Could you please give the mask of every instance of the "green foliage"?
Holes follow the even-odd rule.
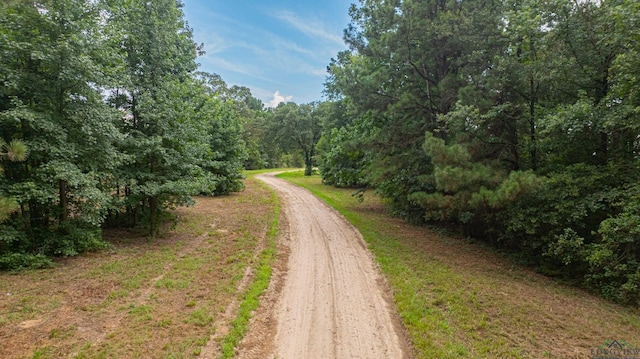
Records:
[[[238,116],[231,107],[233,104],[228,102],[224,104],[220,102],[209,116],[209,138],[210,158],[207,164],[203,167],[217,179],[216,187],[213,191],[214,194],[226,194],[239,191],[243,189],[242,176],[243,165],[246,155],[244,143],[241,136],[242,132],[241,124],[237,116]]]
[[[81,253],[109,248],[110,244],[102,240],[101,231],[99,227],[89,225],[82,223],[77,223],[71,221],[60,224],[53,232],[43,233],[44,238],[43,240],[44,246],[39,250],[47,255],[63,256],[75,256]]]
[[[3,221],[9,217],[9,215],[16,211],[19,207],[19,204],[12,198],[4,198],[0,197],[0,222]]]
[[[432,134],[427,134],[424,146],[424,151],[431,160],[434,166],[432,181],[434,185],[434,193],[418,192],[412,193],[410,197],[412,201],[422,207],[426,221],[454,222],[461,225],[469,235],[486,235],[488,230],[486,222],[490,220],[502,210],[507,208],[519,198],[529,192],[538,191],[540,179],[533,173],[528,171],[514,171],[509,173],[494,165],[472,161],[470,153],[464,146],[457,144],[446,146],[443,140],[436,138]]]
[[[0,270],[6,271],[9,270],[40,269],[53,267],[53,263],[50,257],[42,254],[38,254],[20,253],[12,252],[10,253],[6,253],[0,254]]]
[[[389,199],[393,212],[416,221],[424,217],[421,209],[411,197],[413,193],[433,193],[432,165],[422,149],[426,132],[439,133],[446,130],[439,118],[451,110],[456,102],[458,93],[465,85],[463,65],[472,63],[467,57],[479,54],[483,45],[494,46],[491,42],[499,33],[499,21],[496,2],[404,1],[400,2],[362,1],[359,6],[353,5],[350,11],[352,22],[345,33],[345,39],[351,49],[340,54],[330,65],[327,93],[350,104],[355,118],[367,115],[376,133],[361,144],[372,155],[370,161],[361,164],[368,184]],[[482,59],[475,59],[474,65]]]
[[[0,15],[0,31],[3,35],[2,80],[6,85],[0,91],[0,138],[10,144],[6,146],[9,160],[3,164],[5,179],[0,187],[2,196],[12,196],[18,204],[21,212],[12,214],[6,222],[7,234],[12,240],[3,239],[0,253],[6,260],[6,267],[25,267],[30,259],[39,267],[43,256],[69,254],[95,247],[95,231],[102,222],[110,205],[109,189],[102,188],[102,179],[119,164],[122,158],[115,149],[115,142],[121,136],[112,123],[117,113],[102,101],[102,87],[108,84],[104,71],[106,62],[105,39],[100,32],[100,4],[73,0],[66,0],[37,5],[29,2],[3,3]],[[53,235],[59,229],[75,227],[81,230],[88,226],[93,228],[94,234],[89,237],[71,233],[61,233],[60,238]],[[29,149],[29,156],[25,158],[27,145]]]
[[[120,193],[126,193],[122,202],[130,225],[146,224],[152,236],[159,230],[159,221],[163,211],[176,205],[187,204],[193,194],[223,194],[242,189],[241,172],[244,155],[244,147],[240,137],[241,129],[238,114],[245,107],[237,107],[242,102],[231,99],[226,100],[219,97],[221,89],[226,90],[220,96],[230,96],[223,81],[215,76],[196,72],[195,56],[199,48],[193,43],[191,30],[185,24],[179,3],[173,0],[155,2],[134,1],[126,6],[123,12],[120,3],[113,3],[109,9],[113,13],[112,24],[119,32],[114,47],[120,54],[125,64],[121,74],[123,78],[116,89],[112,91],[111,101],[123,114],[118,124],[125,137],[119,148],[131,158],[120,170],[117,180]]]
[[[246,88],[233,87],[221,97],[197,74],[195,58],[200,51],[184,21],[180,2],[173,0],[154,1],[128,0],[99,1],[61,0],[42,2],[13,1],[0,3],[0,58],[2,65],[0,95],[0,220],[4,229],[0,244],[0,253],[7,268],[28,266],[27,261],[41,262],[41,256],[71,256],[90,250],[105,248],[99,228],[106,224],[146,226],[152,236],[156,234],[169,209],[177,205],[191,203],[191,194],[223,194],[242,189],[242,164],[245,157],[241,117],[261,107]]]
[[[637,303],[638,261],[634,185],[637,181],[640,165],[638,71],[640,37],[637,33],[639,4],[633,1],[482,1],[470,2],[415,0],[398,2],[362,1],[350,8],[351,22],[344,35],[349,48],[330,63],[326,89],[331,98],[343,104],[339,118],[355,119],[368,118],[369,133],[350,121],[327,122],[320,147],[322,154],[321,167],[326,184],[363,183],[374,188],[387,199],[392,211],[402,217],[455,226],[467,234],[517,254],[546,274],[561,275],[617,301]]]
[[[12,227],[5,225],[0,225],[0,253],[5,253],[15,251],[23,251],[29,249],[24,245],[29,242],[27,235],[23,232],[21,232]]]
[[[173,205],[187,203],[189,190],[176,184],[189,177],[197,178],[200,171],[197,160],[205,146],[192,147],[188,146],[202,141],[202,127],[187,111],[189,75],[196,69],[195,59],[196,47],[191,38],[191,33],[184,23],[181,11],[174,0],[165,0],[156,2],[133,1],[124,6],[119,2],[110,5],[112,26],[121,30],[114,44],[125,65],[121,72],[122,82],[118,89],[113,92],[112,101],[123,113],[119,126],[121,132],[126,135],[119,148],[131,158],[121,170],[118,181],[123,184],[127,197],[124,202],[132,225],[137,225],[141,215],[148,225],[150,235],[155,235],[159,229],[159,217],[163,210]]]
[[[63,222],[56,228],[34,230],[34,234],[30,235],[11,226],[5,225],[0,225],[0,270],[12,270],[26,268],[38,268],[47,267],[52,263],[50,259],[55,256],[75,256],[84,252],[109,248],[110,244],[102,240],[100,228],[89,224],[75,221]]]
[[[545,251],[547,243],[553,242],[557,238],[566,238],[569,232],[585,239],[588,244],[593,238],[593,232],[597,230],[599,223],[606,218],[611,211],[615,209],[614,204],[618,200],[622,192],[610,187],[616,180],[616,174],[612,172],[604,172],[593,166],[585,165],[574,165],[561,172],[552,174],[544,180],[538,191],[528,193],[518,201],[504,214],[506,226],[503,238],[504,243],[531,249]]]
[[[597,165],[600,159],[595,155],[598,150],[599,142],[592,139],[598,138],[600,131],[604,130],[601,123],[604,114],[598,108],[594,108],[589,99],[583,98],[574,103],[560,106],[553,113],[541,119],[541,128],[540,135],[542,139],[539,145],[541,150],[547,153],[546,162],[547,170],[556,170],[574,163],[585,163]]]
[[[604,295],[615,300],[631,303],[640,304],[640,194],[640,186],[636,184],[629,187],[628,192],[629,196],[624,198],[622,203],[617,204],[622,207],[622,211],[614,217],[609,218],[601,222],[597,234],[601,239],[591,247],[585,255],[590,269],[587,278],[590,284]]]
[[[367,119],[363,118],[346,127],[335,128],[331,128],[329,132],[325,133],[317,144],[317,148],[321,154],[319,160],[319,167],[322,175],[323,183],[329,184],[338,187],[359,187],[366,186],[366,181],[364,170],[371,160],[372,154],[365,146],[366,141],[372,137],[376,131],[375,127],[371,126]]]
[[[28,149],[26,145],[22,141],[18,140],[13,140],[9,143],[5,143],[1,138],[0,140],[0,147],[2,151],[0,153],[0,157],[3,157],[9,160],[9,161],[18,162],[24,161],[27,157],[28,153]],[[0,167],[0,173],[2,168]]]
[[[20,162],[26,160],[28,153],[28,148],[21,140],[14,140],[7,144],[0,137],[0,159],[5,159],[14,162]],[[20,207],[13,197],[0,197],[0,223],[7,219],[11,213],[15,212]],[[3,170],[2,164],[0,160],[0,174],[2,174]]]
[[[214,155],[211,171],[225,182],[216,188],[216,193],[221,194],[241,190],[242,186],[240,172],[242,168],[255,169],[267,167],[267,157],[260,145],[262,131],[260,127],[264,112],[262,102],[252,96],[248,88],[236,86],[228,87],[219,75],[197,72],[195,77],[202,84],[208,99],[195,104],[202,116],[210,120],[210,147]]]
[[[571,278],[613,300],[629,303],[637,303],[638,293],[633,281],[636,275],[638,259],[638,238],[633,225],[637,223],[633,208],[637,200],[637,184],[620,182],[622,172],[613,168],[603,171],[594,166],[574,165],[545,179],[538,191],[526,194],[498,217],[493,227],[500,231],[500,243],[506,248],[520,252],[543,272]]]
[[[303,157],[306,175],[311,175],[315,159],[315,155],[316,145],[320,138],[322,130],[318,116],[318,109],[317,104],[306,104],[300,105],[291,102],[279,104],[269,115],[266,133],[274,145],[287,152],[298,151]]]

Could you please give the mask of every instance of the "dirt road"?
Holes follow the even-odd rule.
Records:
[[[318,358],[409,358],[407,347],[387,289],[359,232],[335,211],[306,190],[268,174],[255,176],[279,192],[289,228],[290,252],[288,267],[280,294],[274,306],[273,325],[276,329],[272,357],[281,359]]]

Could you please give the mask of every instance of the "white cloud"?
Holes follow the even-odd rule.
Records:
[[[234,62],[215,56],[209,56],[208,54],[198,59],[206,66],[206,70],[204,65],[202,71],[207,71],[221,75],[226,80],[223,75],[225,72],[231,72],[245,76],[248,78],[261,80],[279,84],[281,83],[275,81],[271,78],[262,75],[262,70],[253,64],[243,64],[239,62]]]
[[[266,107],[269,107],[274,108],[278,106],[278,104],[285,102],[290,102],[293,98],[293,96],[285,96],[281,95],[279,91],[277,91],[273,94],[273,98],[266,105]]]
[[[289,51],[304,55],[310,57],[318,56],[315,52],[307,48],[301,46],[292,41],[284,39],[276,35],[270,34],[270,39],[273,46],[277,49],[284,51]]]
[[[316,20],[304,19],[289,11],[283,11],[275,14],[275,17],[287,23],[300,31],[310,37],[319,38],[332,42],[341,46],[345,45],[344,44],[341,36],[333,34],[326,30],[326,26],[322,23]]]
[[[268,90],[258,86],[254,85],[249,85],[248,87],[250,88],[253,96],[261,100],[266,104],[273,98],[273,94],[272,90]]]
[[[233,72],[249,76],[253,75],[251,71],[249,70],[249,66],[243,65],[222,59],[222,58],[214,56],[209,56],[208,54],[203,57],[199,59],[202,60],[216,70],[213,72],[218,72],[219,69],[222,69]]]
[[[231,47],[223,37],[216,34],[210,34],[198,36],[198,38],[202,40],[205,46],[204,49],[207,55],[219,54],[224,52]]]

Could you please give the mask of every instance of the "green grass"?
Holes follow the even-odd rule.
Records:
[[[277,176],[308,189],[336,209],[360,231],[367,242],[377,261],[393,287],[396,304],[403,321],[409,332],[419,358],[454,358],[469,357],[469,349],[465,343],[456,343],[455,331],[451,324],[451,316],[460,312],[464,299],[456,289],[462,281],[458,276],[452,274],[450,270],[436,261],[418,256],[403,245],[401,239],[385,234],[380,227],[384,224],[353,210],[358,206],[357,198],[350,195],[357,190],[338,189],[321,184],[318,176],[304,176],[302,171],[284,173]]]
[[[208,339],[218,330],[213,325],[233,300],[241,305],[227,337],[216,339],[215,344],[224,345],[224,357],[229,358],[246,332],[250,316],[258,306],[260,296],[268,285],[276,252],[279,203],[276,195],[260,182],[249,178],[246,192],[216,198],[201,212],[190,209],[178,209],[182,216],[174,231],[152,240],[125,232],[112,232],[115,245],[111,250],[70,259],[51,269],[13,274],[0,274],[0,287],[4,303],[0,311],[0,329],[7,331],[31,320],[48,319],[40,325],[21,330],[39,340],[25,344],[22,335],[5,336],[0,357],[41,358],[126,358],[133,357],[186,358],[199,356]],[[409,226],[386,216],[378,198],[367,192],[364,203],[359,203],[352,189],[337,189],[322,185],[318,177],[304,177],[300,171],[283,175],[307,187],[338,209],[362,232],[392,288],[396,306],[414,346],[417,358],[554,358],[589,357],[589,348],[598,346],[610,339],[625,340],[635,347],[640,347],[640,313],[607,302],[535,275],[512,264],[495,264],[501,261],[496,255],[466,241],[424,228]],[[254,268],[252,282],[239,294],[237,287],[247,266]],[[76,308],[69,317],[60,315],[65,307]],[[246,172],[248,176],[275,170]],[[479,265],[468,264],[478,258],[484,258]],[[94,332],[103,334],[93,339],[87,335]]]
[[[339,189],[321,184],[319,176],[304,176],[302,171],[284,173],[277,176],[307,189],[336,209],[361,232],[391,287],[396,307],[405,327],[417,358],[504,358],[575,357],[577,352],[583,356],[610,336],[622,338],[640,338],[640,325],[637,321],[623,325],[624,318],[638,318],[638,310],[616,306],[570,287],[564,286],[516,265],[490,251],[463,239],[423,227],[412,226],[387,215],[379,197],[368,191],[362,204],[354,195],[357,189]],[[602,318],[607,318],[608,322],[603,325]],[[568,344],[559,345],[558,340]]]
[[[299,171],[299,169],[293,168],[268,168],[270,169],[249,170],[242,171],[247,178],[250,178],[256,175],[266,173],[274,172],[278,172]]]
[[[195,310],[191,313],[187,322],[195,325],[199,327],[204,327],[209,325],[213,322],[214,318],[212,314],[208,308],[201,307]]]
[[[248,178],[246,191],[213,198],[199,196],[195,207],[177,207],[174,212],[179,221],[167,224],[161,236],[151,239],[132,231],[108,229],[103,234],[115,245],[110,249],[60,261],[59,265],[47,270],[22,272],[12,275],[0,273],[0,289],[5,306],[0,305],[0,330],[26,326],[24,337],[39,337],[38,341],[25,343],[21,336],[9,336],[0,351],[0,357],[78,358],[189,357],[200,355],[209,340],[217,331],[218,318],[233,303],[244,303],[234,324],[233,336],[225,339],[228,346],[236,346],[246,329],[248,316],[257,306],[257,299],[269,282],[271,268],[269,260],[275,256],[276,195],[259,181]],[[238,288],[247,267],[253,268],[251,280],[239,293]],[[220,345],[223,338],[216,337],[211,346]],[[231,320],[220,319],[221,325],[229,325]],[[271,232],[268,238],[265,234],[268,228]],[[73,325],[84,330],[74,330]],[[41,325],[37,320],[46,319]],[[40,328],[47,328],[43,335]]]
[[[253,281],[244,294],[242,298],[236,318],[232,321],[230,331],[221,341],[221,357],[226,359],[235,357],[235,348],[246,333],[248,329],[248,325],[252,314],[260,305],[259,298],[267,288],[271,278],[273,261],[276,256],[276,241],[278,233],[280,207],[280,203],[276,193],[271,189],[271,200],[275,205],[273,214],[273,218],[269,225],[267,233],[267,247],[260,253],[255,271]],[[269,171],[251,171],[250,176],[260,173],[271,172]],[[261,182],[257,182],[265,188],[269,188]]]

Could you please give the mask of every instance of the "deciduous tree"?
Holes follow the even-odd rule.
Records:
[[[311,175],[314,161],[315,151],[315,147],[320,138],[322,130],[318,116],[317,109],[317,104],[308,104],[298,105],[292,102],[287,103],[281,103],[273,112],[270,116],[267,133],[283,149],[289,151],[300,151],[304,159],[305,169],[305,175]]]

